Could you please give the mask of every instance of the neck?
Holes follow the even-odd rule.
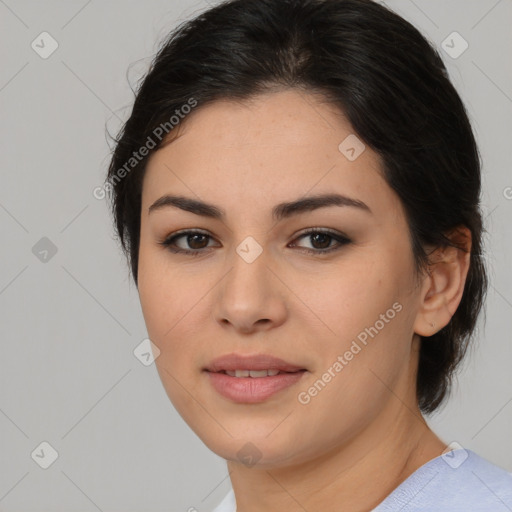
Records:
[[[349,441],[312,460],[296,465],[261,470],[256,466],[248,467],[238,462],[228,460],[228,468],[237,503],[237,512],[276,511],[286,510],[291,512],[309,510],[364,512],[372,509],[422,465],[440,455],[446,446],[429,428],[417,406],[411,406],[394,397],[376,420]]]

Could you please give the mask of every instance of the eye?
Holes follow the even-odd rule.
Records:
[[[212,237],[209,234],[201,231],[193,230],[179,232],[159,242],[163,246],[173,253],[178,253],[187,254],[195,256],[199,255],[205,252],[205,242]],[[178,246],[176,249],[177,241],[181,239],[185,239],[185,243],[191,247],[192,251]]]
[[[309,238],[313,246],[321,246],[317,249],[304,248],[303,251],[309,254],[315,254],[320,255],[332,252],[338,250],[343,246],[352,243],[350,239],[344,235],[335,231],[317,228],[309,228],[300,235],[297,240],[304,238]],[[333,246],[330,245],[333,239],[337,243]],[[293,244],[294,247],[297,244]]]
[[[213,238],[208,233],[196,230],[188,230],[176,233],[159,242],[159,244],[165,247],[173,253],[185,254],[195,256],[197,256],[205,253],[208,246],[208,241]],[[301,252],[317,255],[321,255],[338,250],[345,245],[351,243],[351,240],[344,235],[335,231],[317,228],[309,228],[295,239],[309,238],[313,245],[319,245],[319,248],[301,248]],[[184,239],[189,248],[180,247],[178,242]],[[297,243],[292,243],[291,246],[296,247]],[[331,245],[332,241],[337,243],[333,246]]]

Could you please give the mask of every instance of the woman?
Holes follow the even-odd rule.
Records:
[[[471,451],[439,439],[422,417],[436,410],[448,395],[452,376],[464,356],[484,300],[487,280],[482,251],[479,154],[467,114],[438,54],[413,26],[386,8],[369,0],[230,0],[181,25],[161,48],[137,93],[132,113],[118,138],[108,176],[117,231],[131,267],[161,380],[170,399],[185,421],[212,451],[226,459],[233,488],[215,511],[288,511],[501,510],[512,509],[512,475]]]

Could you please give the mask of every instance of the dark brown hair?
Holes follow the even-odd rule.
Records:
[[[172,117],[179,125],[193,99],[197,109],[218,99],[247,100],[276,88],[294,88],[321,94],[347,116],[356,134],[381,157],[383,175],[404,206],[410,231],[411,245],[418,272],[424,270],[428,262],[425,246],[443,247],[455,244],[446,235],[457,226],[466,226],[472,234],[471,262],[461,302],[449,324],[431,337],[422,339],[417,381],[417,395],[420,408],[425,413],[434,412],[448,394],[453,375],[468,347],[487,290],[487,275],[481,254],[483,226],[479,203],[481,190],[480,157],[465,107],[451,82],[439,54],[411,24],[384,6],[370,0],[228,0],[179,25],[163,44],[138,88],[132,112],[116,139],[107,179],[110,188],[115,227],[137,285],[142,184],[147,158],[167,140],[155,134],[172,130]],[[149,152],[138,150],[150,147]]]

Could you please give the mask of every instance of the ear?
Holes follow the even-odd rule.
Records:
[[[420,303],[414,326],[414,332],[425,337],[431,336],[447,325],[450,321],[460,303],[463,293],[470,262],[471,240],[471,232],[466,226],[460,226],[445,235],[463,250],[452,246],[435,248],[430,256],[427,274],[423,280],[420,298]]]

